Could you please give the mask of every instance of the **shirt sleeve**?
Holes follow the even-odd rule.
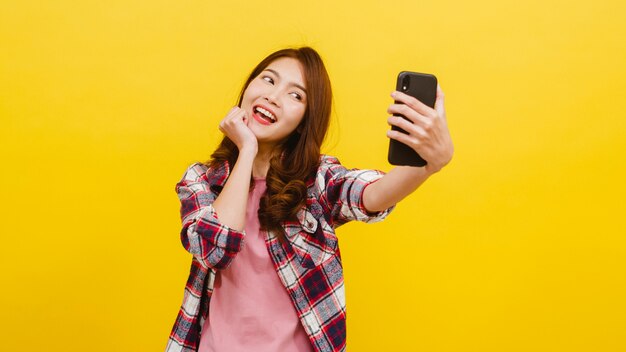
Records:
[[[320,170],[317,175],[317,186],[320,191],[320,202],[324,208],[330,211],[333,227],[337,227],[347,222],[354,220],[370,223],[381,221],[396,207],[394,205],[382,211],[374,212],[368,212],[363,203],[363,193],[366,187],[383,177],[386,174],[378,170],[358,169],[347,169],[339,163],[338,159],[332,157],[324,156],[321,161]]]
[[[218,269],[223,269],[229,266],[236,254],[242,249],[244,236],[244,232],[233,230],[219,221],[218,215],[212,205],[217,196],[211,189],[206,177],[208,168],[204,165],[197,163],[188,168],[182,178],[176,185],[176,191],[181,203],[180,214],[182,222],[181,241],[185,249],[193,255],[203,266]]]

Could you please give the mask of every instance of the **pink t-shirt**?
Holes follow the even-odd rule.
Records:
[[[210,301],[209,316],[204,323],[198,352],[267,352],[283,351],[312,352],[313,348],[299,320],[294,306],[275,269],[265,242],[265,232],[261,232],[258,217],[259,201],[266,189],[265,179],[255,178],[255,187],[250,193],[246,209],[245,240],[243,248],[236,256],[228,268],[218,271],[215,281],[213,294]]]

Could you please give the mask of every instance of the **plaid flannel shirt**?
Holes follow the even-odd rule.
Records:
[[[346,169],[333,157],[323,155],[316,176],[307,183],[307,203],[298,213],[298,220],[284,223],[287,240],[283,245],[272,232],[264,232],[270,255],[279,278],[287,291],[298,314],[299,319],[315,350],[319,352],[345,351],[346,341],[346,311],[343,272],[335,228],[351,220],[374,222],[384,219],[393,208],[372,214],[366,211],[361,200],[364,188],[382,177],[384,173],[374,170]],[[184,248],[193,255],[189,277],[184,292],[183,302],[166,346],[166,352],[180,351],[185,352],[197,351],[202,328],[209,313],[209,305],[217,270],[227,268],[245,243],[245,233],[234,230],[221,223],[212,205],[229,176],[230,168],[227,162],[215,170],[197,162],[189,167],[176,187],[181,204],[182,231],[181,240]]]

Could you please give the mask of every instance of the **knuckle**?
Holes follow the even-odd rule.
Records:
[[[433,128],[433,121],[431,120],[426,120],[424,124],[424,129],[427,131],[431,131]]]

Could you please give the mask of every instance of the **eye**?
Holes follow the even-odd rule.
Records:
[[[263,76],[262,79],[271,84],[274,84],[274,80],[271,77],[267,76]]]
[[[302,95],[296,92],[291,92],[293,93],[290,93],[294,98],[300,101],[302,101],[303,98]]]

